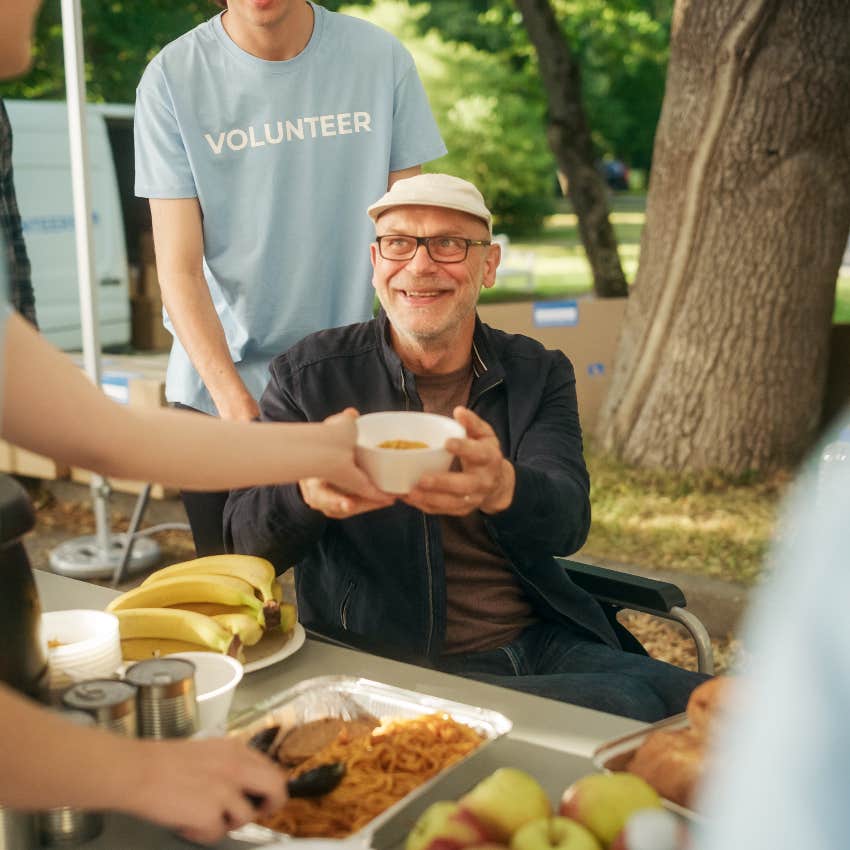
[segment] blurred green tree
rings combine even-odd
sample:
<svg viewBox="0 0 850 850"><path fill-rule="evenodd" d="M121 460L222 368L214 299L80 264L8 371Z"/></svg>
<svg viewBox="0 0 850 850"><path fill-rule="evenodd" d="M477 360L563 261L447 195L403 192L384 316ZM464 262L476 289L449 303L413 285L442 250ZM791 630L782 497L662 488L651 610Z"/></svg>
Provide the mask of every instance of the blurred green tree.
<svg viewBox="0 0 850 850"><path fill-rule="evenodd" d="M473 181L486 197L494 214L496 228L515 234L540 230L544 216L553 212L556 187L554 160L542 131L545 106L536 69L528 64L516 70L508 66L497 55L483 51L468 43L448 43L433 29L422 35L421 18L429 12L428 4L411 5L401 0L379 0L369 8L343 7L342 11L367 19L398 36L413 54L449 152L446 156L431 165L428 170L448 171Z"/></svg>
<svg viewBox="0 0 850 850"><path fill-rule="evenodd" d="M188 0L178 3L166 0L83 0L82 20L88 100L127 103L134 101L136 86L147 63L164 45L209 17L219 8L209 0ZM0 96L11 98L64 98L65 91L60 3L43 4L38 20L34 42L34 60L32 70L25 77L0 85Z"/></svg>

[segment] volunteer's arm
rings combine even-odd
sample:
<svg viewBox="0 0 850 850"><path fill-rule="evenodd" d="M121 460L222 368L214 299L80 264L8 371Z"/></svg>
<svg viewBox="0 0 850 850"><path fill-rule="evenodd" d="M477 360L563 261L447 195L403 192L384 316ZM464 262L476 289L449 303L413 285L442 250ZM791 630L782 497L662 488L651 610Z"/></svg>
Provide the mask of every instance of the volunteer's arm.
<svg viewBox="0 0 850 850"><path fill-rule="evenodd" d="M158 276L164 305L180 341L205 384L221 417L225 419L249 421L258 416L260 409L242 381L232 361L224 331L215 309L203 271L203 243L202 212L197 198L157 199L151 197L150 202Z"/></svg>
<svg viewBox="0 0 850 850"><path fill-rule="evenodd" d="M350 492L371 494L375 489L354 463L355 424L348 416L327 423L251 423L231 422L169 410L139 408L117 404L102 394L66 356L51 346L17 314L7 317L4 362L2 436L17 445L108 476L149 481L195 489L222 489L293 481L313 475L329 478Z"/></svg>
<svg viewBox="0 0 850 850"><path fill-rule="evenodd" d="M231 737L192 741L147 741L131 739L98 729L72 726L68 721L0 685L0 749L4 769L0 773L0 804L23 810L69 806L77 808L121 811L162 824L193 841L209 843L222 839L227 831L255 819L257 812L245 794L263 799L262 812L270 813L285 803L285 775L271 760Z"/></svg>

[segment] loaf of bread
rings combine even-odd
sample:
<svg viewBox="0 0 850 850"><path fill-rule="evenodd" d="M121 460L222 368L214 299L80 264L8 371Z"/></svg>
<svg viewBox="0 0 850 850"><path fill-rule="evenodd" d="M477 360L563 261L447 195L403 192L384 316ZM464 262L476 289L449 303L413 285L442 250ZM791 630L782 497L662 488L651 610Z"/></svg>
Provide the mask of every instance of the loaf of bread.
<svg viewBox="0 0 850 850"><path fill-rule="evenodd" d="M692 808L699 784L705 771L706 759L712 725L722 705L729 680L724 677L715 677L698 686L692 693L686 708L688 727L674 730L657 730L649 734L627 765L627 769L645 779L663 797L682 806Z"/></svg>
<svg viewBox="0 0 850 850"><path fill-rule="evenodd" d="M670 731L659 730L650 734L636 752L628 766L629 771L642 777L663 797L682 806L691 807L704 768L705 744L701 737L689 729Z"/></svg>

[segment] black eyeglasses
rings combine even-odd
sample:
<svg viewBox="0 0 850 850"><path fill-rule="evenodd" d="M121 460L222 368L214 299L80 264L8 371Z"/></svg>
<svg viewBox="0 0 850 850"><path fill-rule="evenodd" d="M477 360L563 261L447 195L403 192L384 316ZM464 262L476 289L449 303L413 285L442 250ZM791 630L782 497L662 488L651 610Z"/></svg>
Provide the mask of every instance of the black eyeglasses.
<svg viewBox="0 0 850 850"><path fill-rule="evenodd" d="M393 261L407 261L413 258L420 245L424 245L430 258L435 262L447 264L463 262L467 258L469 246L487 246L493 243L489 240L474 240L456 236L440 236L420 237L396 234L390 234L375 237L381 258Z"/></svg>

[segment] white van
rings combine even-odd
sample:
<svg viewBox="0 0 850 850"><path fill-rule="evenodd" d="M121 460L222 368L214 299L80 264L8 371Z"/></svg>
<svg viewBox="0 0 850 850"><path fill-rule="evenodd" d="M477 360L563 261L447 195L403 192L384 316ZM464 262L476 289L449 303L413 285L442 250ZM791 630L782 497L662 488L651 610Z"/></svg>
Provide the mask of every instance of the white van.
<svg viewBox="0 0 850 850"><path fill-rule="evenodd" d="M6 106L12 127L14 181L28 254L31 262L37 316L42 334L55 345L68 351L82 348L75 243L67 111L65 102L6 100ZM132 105L88 105L87 112L94 253L94 278L97 292L101 346L119 348L130 344L131 324L128 259L137 261L139 217L147 213L132 196L133 168L132 141Z"/></svg>

